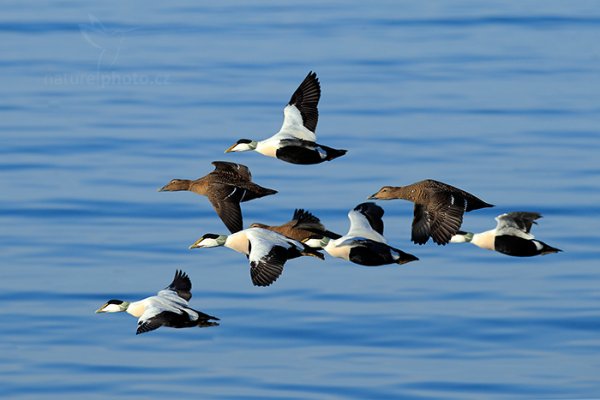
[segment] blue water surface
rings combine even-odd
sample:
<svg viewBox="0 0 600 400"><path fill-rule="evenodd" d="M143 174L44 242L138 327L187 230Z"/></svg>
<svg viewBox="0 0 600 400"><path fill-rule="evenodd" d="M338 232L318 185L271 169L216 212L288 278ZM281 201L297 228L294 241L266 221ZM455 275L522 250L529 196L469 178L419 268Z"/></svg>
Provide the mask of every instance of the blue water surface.
<svg viewBox="0 0 600 400"><path fill-rule="evenodd" d="M129 399L186 398L245 399L367 398L440 399L520 398L551 399L600 398L600 104L600 10L594 1L460 1L446 2L220 2L54 2L6 1L0 15L0 74L4 94L0 99L0 251L3 256L0 284L0 397L9 399ZM462 228L476 232L494 228L494 216L507 211L537 211L544 215L532 232L564 253L526 259L512 258L468 245L418 246L409 242L412 205L402 200L384 202L386 236L391 244L421 258L405 266L361 267L336 259L303 258L289 261L281 278L270 288L253 287L246 258L227 249L187 250L201 234L226 232L206 199L191 193L157 193L157 189L173 178L197 178L209 172L215 159L248 164L256 182L280 193L243 204L245 223L281 224L289 219L297 207L317 214L331 231L347 232L347 211L384 185L403 185L430 177L458 186L497 206L466 214ZM253 153L222 153L239 138L265 138L280 129L283 105L309 70L316 71L322 83L318 142L349 152L333 162L310 166L291 165ZM136 320L125 314L93 314L109 298L135 300L151 295L168 284L177 268L187 271L193 282L192 306L221 318L221 326L207 329L162 329L136 337Z"/></svg>

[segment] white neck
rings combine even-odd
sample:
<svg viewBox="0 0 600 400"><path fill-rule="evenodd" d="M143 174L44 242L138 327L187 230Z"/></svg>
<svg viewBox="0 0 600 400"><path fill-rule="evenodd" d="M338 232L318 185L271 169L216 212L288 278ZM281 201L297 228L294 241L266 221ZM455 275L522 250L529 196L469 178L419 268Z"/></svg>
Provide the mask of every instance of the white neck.
<svg viewBox="0 0 600 400"><path fill-rule="evenodd" d="M339 245L349 238L345 237L342 237L336 240L329 240L327 244L323 248L330 256L347 260L349 260L351 247L346 245L342 246Z"/></svg>

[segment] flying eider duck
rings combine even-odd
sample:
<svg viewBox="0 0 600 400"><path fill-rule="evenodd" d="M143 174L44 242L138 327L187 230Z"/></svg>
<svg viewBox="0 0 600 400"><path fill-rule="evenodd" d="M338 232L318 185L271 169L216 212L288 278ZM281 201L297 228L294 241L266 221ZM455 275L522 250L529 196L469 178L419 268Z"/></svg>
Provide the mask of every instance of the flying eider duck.
<svg viewBox="0 0 600 400"><path fill-rule="evenodd" d="M345 154L347 150L339 150L316 143L316 128L318 120L318 104L321 92L319 80L314 72L310 72L293 94L288 104L284 109L284 119L283 124L279 131L270 138L259 141L242 138L224 152L238 152L254 150L266 156L273 157L294 164L316 164L326 161L330 161Z"/></svg>
<svg viewBox="0 0 600 400"><path fill-rule="evenodd" d="M260 228L249 228L230 235L206 234L191 245L189 249L224 246L248 256L250 264L250 273L252 281L255 286L269 286L282 274L284 265L287 260L303 256L312 256L324 259L323 255L317 251L297 241L288 238L276 232Z"/></svg>
<svg viewBox="0 0 600 400"><path fill-rule="evenodd" d="M240 203L269 195L276 194L276 190L265 188L252 182L252 177L249 169L244 165L221 161L213 161L215 169L207 175L196 180L174 179L158 191L180 191L185 190L207 196L220 218L231 233L237 232L243 229L243 221Z"/></svg>
<svg viewBox="0 0 600 400"><path fill-rule="evenodd" d="M435 180L428 179L406 186L400 187L384 186L376 193L369 197L369 199L389 200L394 199L404 199L414 203L414 218L412 224L411 240L415 243L421 245L426 243L430 236L437 245L444 245L448 243L453 235L457 233L462 223L464 212L493 206L462 190L452 186Z"/></svg>
<svg viewBox="0 0 600 400"><path fill-rule="evenodd" d="M262 228L274 231L299 242L303 242L307 245L314 248L321 248L321 240L325 237L336 239L342 236L341 235L328 231L317 217L308 211L301 209L296 209L291 220L279 226L270 226L259 223L254 223L249 226L252 228Z"/></svg>
<svg viewBox="0 0 600 400"><path fill-rule="evenodd" d="M126 312L139 319L136 334L148 332L163 326L176 328L217 326L219 318L204 313L193 309L188 306L188 302L191 298L191 282L187 274L182 271L177 270L171 284L156 295L134 302L130 302L114 299L110 300L97 310L96 313Z"/></svg>
<svg viewBox="0 0 600 400"><path fill-rule="evenodd" d="M388 245L383 235L384 224L382 219L384 212L382 208L373 203L369 202L360 204L348 213L350 221L350 228L347 234L337 239L323 238L322 243L323 249L331 256L344 259L360 265L369 266L377 266L389 264L404 264L419 259L415 256Z"/></svg>
<svg viewBox="0 0 600 400"><path fill-rule="evenodd" d="M532 224L536 224L535 220L542 218L541 214L534 212L509 212L496 217L497 224L496 228L491 230L480 233L473 233L460 231L450 239L450 243L460 243L469 242L481 248L492 250L511 256L526 257L560 252L561 250L550 246L543 242L534 239L534 236L530 232Z"/></svg>

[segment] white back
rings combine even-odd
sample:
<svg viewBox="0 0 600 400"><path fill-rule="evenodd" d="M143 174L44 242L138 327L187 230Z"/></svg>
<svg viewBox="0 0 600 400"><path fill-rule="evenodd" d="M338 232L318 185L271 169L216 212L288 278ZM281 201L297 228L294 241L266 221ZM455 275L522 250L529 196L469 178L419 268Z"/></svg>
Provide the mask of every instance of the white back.
<svg viewBox="0 0 600 400"><path fill-rule="evenodd" d="M249 257L250 261L258 261L266 256L275 245L287 248L294 246L300 250L304 248L301 243L295 241L275 232L261 228L249 228L245 230L247 237L251 244L251 249Z"/></svg>
<svg viewBox="0 0 600 400"><path fill-rule="evenodd" d="M165 289L158 292L156 296L149 297L143 300L145 303L146 309L139 319L141 321L147 320L162 312L166 311L180 314L184 312L188 313L195 320L199 315L194 311L188 308L188 302L184 299L178 296L176 292L168 289Z"/></svg>
<svg viewBox="0 0 600 400"><path fill-rule="evenodd" d="M316 142L316 134L307 129L303 124L302 116L298 108L294 105L287 105L284 109L284 120L281 128L279 132L275 134L272 138L282 139L287 138L296 138L314 142Z"/></svg>
<svg viewBox="0 0 600 400"><path fill-rule="evenodd" d="M386 239L380 234L376 231L372 229L367 218L359 212L352 209L348 214L350 221L350 228L346 236L341 238L335 241L341 243L345 239L349 237L360 237L370 239L379 242L383 243L387 243Z"/></svg>
<svg viewBox="0 0 600 400"><path fill-rule="evenodd" d="M508 214L502 214L495 218L497 222L496 231L496 236L505 235L519 237L530 240L535 237L530 233L525 232Z"/></svg>

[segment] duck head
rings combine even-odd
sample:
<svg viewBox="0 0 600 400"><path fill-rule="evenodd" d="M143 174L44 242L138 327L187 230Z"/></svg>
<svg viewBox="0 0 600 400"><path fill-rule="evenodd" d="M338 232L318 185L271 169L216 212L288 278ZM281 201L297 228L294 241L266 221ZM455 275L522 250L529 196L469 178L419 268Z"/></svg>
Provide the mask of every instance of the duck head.
<svg viewBox="0 0 600 400"><path fill-rule="evenodd" d="M225 153L232 152L239 152L255 150L257 148L258 142L253 140L247 139L241 139L227 149L226 148Z"/></svg>
<svg viewBox="0 0 600 400"><path fill-rule="evenodd" d="M189 249L202 248L206 248L222 246L224 245L227 239L227 235L221 235L209 233L204 235L190 246L189 245Z"/></svg>
<svg viewBox="0 0 600 400"><path fill-rule="evenodd" d="M257 228L268 229L269 227L270 226L260 223L254 223L250 224L249 228Z"/></svg>
<svg viewBox="0 0 600 400"><path fill-rule="evenodd" d="M387 200L393 198L393 192L395 188L391 186L383 186L379 191L372 195L367 198L370 199Z"/></svg>
<svg viewBox="0 0 600 400"><path fill-rule="evenodd" d="M122 312L126 311L129 306L130 303L125 301L114 299L112 299L107 302L97 310L94 312L99 313L107 313Z"/></svg>
<svg viewBox="0 0 600 400"><path fill-rule="evenodd" d="M163 191L176 191L189 190L191 182L190 180L182 179L172 179L170 182L158 190L158 191L162 192Z"/></svg>

